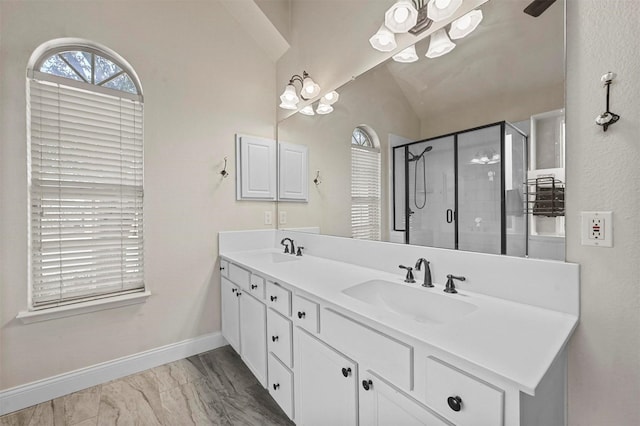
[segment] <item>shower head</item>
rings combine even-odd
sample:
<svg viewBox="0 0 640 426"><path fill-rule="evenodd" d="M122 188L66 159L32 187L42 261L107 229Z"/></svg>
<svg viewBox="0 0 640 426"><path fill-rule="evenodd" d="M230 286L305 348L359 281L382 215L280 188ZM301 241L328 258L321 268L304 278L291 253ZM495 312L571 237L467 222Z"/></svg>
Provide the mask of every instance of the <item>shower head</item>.
<svg viewBox="0 0 640 426"><path fill-rule="evenodd" d="M428 146L418 155L416 155L409 152L409 154L410 158L408 160L409 162L418 160L424 156L424 154L432 150L433 147L432 146Z"/></svg>

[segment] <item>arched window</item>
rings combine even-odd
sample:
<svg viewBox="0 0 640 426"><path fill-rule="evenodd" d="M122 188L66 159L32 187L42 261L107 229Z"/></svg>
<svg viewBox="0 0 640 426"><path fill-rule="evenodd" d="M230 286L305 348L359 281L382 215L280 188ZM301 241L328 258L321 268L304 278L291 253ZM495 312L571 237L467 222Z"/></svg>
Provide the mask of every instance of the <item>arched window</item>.
<svg viewBox="0 0 640 426"><path fill-rule="evenodd" d="M373 129L363 125L355 128L352 134L351 143L352 164L351 181L351 214L352 234L353 238L376 240L381 240L381 221L380 178L381 170L380 151L378 139Z"/></svg>
<svg viewBox="0 0 640 426"><path fill-rule="evenodd" d="M114 52L92 43L53 41L33 52L28 71L28 151L30 226L30 311L92 300L127 295L145 290L143 271L143 105L141 85L133 69Z"/></svg>

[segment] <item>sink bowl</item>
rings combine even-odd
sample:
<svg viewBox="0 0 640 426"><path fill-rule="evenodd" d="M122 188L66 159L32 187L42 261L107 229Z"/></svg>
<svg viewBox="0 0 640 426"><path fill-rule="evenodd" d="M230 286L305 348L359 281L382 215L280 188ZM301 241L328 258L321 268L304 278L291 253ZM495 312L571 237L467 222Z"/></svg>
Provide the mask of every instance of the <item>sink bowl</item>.
<svg viewBox="0 0 640 426"><path fill-rule="evenodd" d="M285 262L296 261L300 259L301 258L294 255L281 253L269 253L269 257L268 255L269 260L275 263L280 263Z"/></svg>
<svg viewBox="0 0 640 426"><path fill-rule="evenodd" d="M478 306L462 300L457 300L453 297L436 293L436 290L419 287L412 287L383 280L370 280L342 290L344 294L369 304L398 314L413 320L424 323L441 324L460 318L476 310Z"/></svg>

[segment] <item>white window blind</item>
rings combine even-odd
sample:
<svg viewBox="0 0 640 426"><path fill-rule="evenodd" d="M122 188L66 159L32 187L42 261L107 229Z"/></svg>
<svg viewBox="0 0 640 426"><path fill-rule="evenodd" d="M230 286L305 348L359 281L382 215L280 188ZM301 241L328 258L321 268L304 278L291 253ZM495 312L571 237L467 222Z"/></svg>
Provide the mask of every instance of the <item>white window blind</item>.
<svg viewBox="0 0 640 426"><path fill-rule="evenodd" d="M30 232L31 301L33 309L43 308L144 290L143 269L143 108L142 102L32 79L28 84Z"/></svg>
<svg viewBox="0 0 640 426"><path fill-rule="evenodd" d="M374 148L352 145L351 149L352 157L352 167L351 174L352 178L351 189L352 203L351 212L352 234L353 238L376 240L380 240L380 173L381 168L379 151Z"/></svg>

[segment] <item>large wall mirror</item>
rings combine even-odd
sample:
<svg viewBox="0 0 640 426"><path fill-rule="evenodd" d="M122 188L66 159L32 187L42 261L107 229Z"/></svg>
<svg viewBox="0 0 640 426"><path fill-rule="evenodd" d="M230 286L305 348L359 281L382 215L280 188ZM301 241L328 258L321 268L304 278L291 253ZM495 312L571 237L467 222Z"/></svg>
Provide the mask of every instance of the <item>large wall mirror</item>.
<svg viewBox="0 0 640 426"><path fill-rule="evenodd" d="M307 203L279 203L278 208L288 219L279 228L308 228L323 234L500 254L564 260L564 183L565 3L558 0L536 19L522 12L531 0L491 0L480 6L484 19L475 31L463 39L455 40L456 47L448 54L435 58L424 57L430 42L428 37L415 45L419 59L411 63L400 63L391 59L362 74L337 90L340 96L331 114L309 116L296 113L278 123L278 141L306 145L309 153L309 194Z"/></svg>

